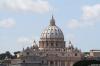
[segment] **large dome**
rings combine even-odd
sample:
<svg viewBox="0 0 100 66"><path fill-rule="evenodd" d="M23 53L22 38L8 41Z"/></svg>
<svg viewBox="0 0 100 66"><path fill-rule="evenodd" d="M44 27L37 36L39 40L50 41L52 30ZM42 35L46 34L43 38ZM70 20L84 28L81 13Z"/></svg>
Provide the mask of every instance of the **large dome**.
<svg viewBox="0 0 100 66"><path fill-rule="evenodd" d="M52 15L52 18L50 22L50 24L41 34L40 40L41 39L63 39L64 41L64 37L63 33L59 27L55 25L55 21Z"/></svg>

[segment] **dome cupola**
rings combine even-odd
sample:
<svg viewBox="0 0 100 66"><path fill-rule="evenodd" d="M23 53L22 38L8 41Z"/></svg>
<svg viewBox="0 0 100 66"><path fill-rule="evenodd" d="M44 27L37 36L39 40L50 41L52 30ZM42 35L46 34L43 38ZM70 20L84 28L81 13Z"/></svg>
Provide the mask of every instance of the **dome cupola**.
<svg viewBox="0 0 100 66"><path fill-rule="evenodd" d="M57 25L56 27L55 20L52 15L52 19L50 21L50 25L45 29L44 30L41 34L41 35L40 39L43 40L55 39L60 40L64 40L64 36L62 31Z"/></svg>
<svg viewBox="0 0 100 66"><path fill-rule="evenodd" d="M52 16L52 19L50 20L50 23L48 27L44 29L43 32L41 33L41 36L40 36L40 43L39 46L43 45L43 47L46 47L47 48L47 47L63 47L66 46L64 45L66 43L64 42L64 36L62 30L58 26L56 26L54 17ZM43 42L41 43L41 42ZM59 43L61 43L59 44ZM61 44L61 45L60 45Z"/></svg>

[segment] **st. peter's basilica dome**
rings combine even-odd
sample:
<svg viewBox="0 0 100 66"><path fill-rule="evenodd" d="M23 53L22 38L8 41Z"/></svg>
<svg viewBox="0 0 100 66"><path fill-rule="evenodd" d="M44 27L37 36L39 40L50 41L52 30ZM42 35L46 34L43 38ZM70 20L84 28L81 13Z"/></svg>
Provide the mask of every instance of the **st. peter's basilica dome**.
<svg viewBox="0 0 100 66"><path fill-rule="evenodd" d="M63 39L64 41L64 36L62 31L57 25L56 27L55 20L53 17L53 15L51 21L50 19L50 24L41 34L40 40L41 39Z"/></svg>

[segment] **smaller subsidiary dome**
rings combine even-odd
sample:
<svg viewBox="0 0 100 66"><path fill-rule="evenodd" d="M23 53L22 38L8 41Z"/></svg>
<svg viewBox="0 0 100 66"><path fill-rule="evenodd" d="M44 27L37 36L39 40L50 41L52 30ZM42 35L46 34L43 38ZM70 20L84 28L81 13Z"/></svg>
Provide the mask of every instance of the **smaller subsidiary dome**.
<svg viewBox="0 0 100 66"><path fill-rule="evenodd" d="M50 19L50 24L41 34L40 40L41 39L64 39L64 37L63 33L60 28L56 26L55 21L53 17L53 15L51 21Z"/></svg>

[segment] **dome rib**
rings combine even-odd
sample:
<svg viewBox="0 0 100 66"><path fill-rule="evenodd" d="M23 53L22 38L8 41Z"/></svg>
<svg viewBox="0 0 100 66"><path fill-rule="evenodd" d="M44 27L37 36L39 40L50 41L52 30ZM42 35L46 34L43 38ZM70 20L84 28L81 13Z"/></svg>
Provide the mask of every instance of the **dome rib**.
<svg viewBox="0 0 100 66"><path fill-rule="evenodd" d="M41 34L40 40L41 39L46 39L44 40L51 39L63 39L64 41L64 36L62 30L57 26L56 26L54 17L52 15L52 19L50 21L50 25L46 28L44 30Z"/></svg>
<svg viewBox="0 0 100 66"><path fill-rule="evenodd" d="M41 37L39 38L43 39L41 38L46 39L64 39L64 37L63 33L59 27L55 26L49 26L41 33Z"/></svg>

